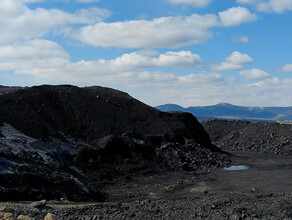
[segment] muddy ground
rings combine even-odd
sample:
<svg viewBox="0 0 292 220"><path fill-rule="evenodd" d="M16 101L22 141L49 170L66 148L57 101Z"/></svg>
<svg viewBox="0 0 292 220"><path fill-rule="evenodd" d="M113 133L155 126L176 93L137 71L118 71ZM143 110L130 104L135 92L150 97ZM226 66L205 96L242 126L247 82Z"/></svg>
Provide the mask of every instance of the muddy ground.
<svg viewBox="0 0 292 220"><path fill-rule="evenodd" d="M13 212L15 216L22 214L28 215L33 219L43 219L48 212L54 213L60 219L235 219L292 219L292 156L282 156L271 154L251 152L244 152L232 151L233 165L245 165L249 167L249 170L233 171L224 171L223 168L219 168L201 173L188 172L168 173L150 176L133 176L131 180L121 179L117 180L114 184L106 186L102 191L106 191L108 195L108 201L100 203L71 203L67 201L49 201L46 207L39 209L31 208L30 202L2 203L0 205L5 205L9 211Z"/></svg>

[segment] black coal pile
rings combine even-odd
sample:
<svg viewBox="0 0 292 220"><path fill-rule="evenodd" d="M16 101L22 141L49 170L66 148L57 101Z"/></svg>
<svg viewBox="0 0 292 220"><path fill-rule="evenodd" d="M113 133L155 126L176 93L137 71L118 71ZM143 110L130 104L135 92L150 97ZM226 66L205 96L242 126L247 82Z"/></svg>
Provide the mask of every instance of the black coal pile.
<svg viewBox="0 0 292 220"><path fill-rule="evenodd" d="M214 120L209 120L201 123L209 134L212 141L215 145L224 150L249 151L269 153L277 154L286 155L292 154L292 124L285 124L261 122L253 123L254 122L240 121Z"/></svg>
<svg viewBox="0 0 292 220"><path fill-rule="evenodd" d="M63 198L75 201L104 200L106 196L97 189L120 178L131 179L133 175L146 175L154 173L173 171L193 171L225 165L228 161L227 156L211 143L209 136L194 116L188 113L164 113L144 104L125 93L112 89L99 87L49 86L48 85L28 88L12 88L1 87L0 103L0 200L22 200L59 199Z"/></svg>

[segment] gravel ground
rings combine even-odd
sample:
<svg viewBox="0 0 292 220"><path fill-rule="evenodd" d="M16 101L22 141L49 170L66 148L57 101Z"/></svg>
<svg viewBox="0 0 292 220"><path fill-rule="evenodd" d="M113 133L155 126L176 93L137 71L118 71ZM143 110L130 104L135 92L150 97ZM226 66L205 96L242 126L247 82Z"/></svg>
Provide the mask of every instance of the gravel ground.
<svg viewBox="0 0 292 220"><path fill-rule="evenodd" d="M6 211L12 213L16 217L21 214L29 216L32 219L44 219L48 212L56 215L56 219L111 219L230 219L234 220L245 219L292 219L292 157L261 153L235 152L230 152L233 156L233 164L246 164L250 169L242 171L224 171L221 167L216 169L204 172L192 172L166 173L153 176L134 176L130 181L125 179L120 179L111 185L107 185L102 191L106 192L108 196L107 202L93 203L74 203L67 201L48 201L47 205L40 208L32 208L29 202L7 203L0 203L0 205L6 206Z"/></svg>
<svg viewBox="0 0 292 220"><path fill-rule="evenodd" d="M44 209L31 209L30 206L22 204L7 204L7 210L13 212L15 217L22 213L29 216L33 219L43 219L48 212L55 214L58 219L234 219L292 219L292 193L284 193L276 194L260 192L250 193L231 192L226 194L206 193L199 193L175 200L162 200L154 201L149 199L145 200L126 203L118 203L112 202L108 203L88 204L62 204L51 202Z"/></svg>
<svg viewBox="0 0 292 220"><path fill-rule="evenodd" d="M292 155L292 125L290 124L271 123L263 122L258 122L256 123L244 121L211 120L201 122L205 129L209 134L213 144L224 150L249 151L270 153L284 155Z"/></svg>

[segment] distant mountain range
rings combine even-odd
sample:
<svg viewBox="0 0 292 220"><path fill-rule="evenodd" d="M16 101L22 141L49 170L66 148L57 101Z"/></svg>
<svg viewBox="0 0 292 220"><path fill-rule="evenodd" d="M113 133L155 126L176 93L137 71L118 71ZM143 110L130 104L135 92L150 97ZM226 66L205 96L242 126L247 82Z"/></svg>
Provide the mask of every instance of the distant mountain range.
<svg viewBox="0 0 292 220"><path fill-rule="evenodd" d="M288 120L292 120L292 107L250 107L238 106L227 103L218 103L220 104L209 106L200 106L184 108L184 107L174 104L168 104L157 106L156 108L162 111L178 111L189 112L196 116L200 121L217 118L218 119L242 120L257 121L267 121Z"/></svg>

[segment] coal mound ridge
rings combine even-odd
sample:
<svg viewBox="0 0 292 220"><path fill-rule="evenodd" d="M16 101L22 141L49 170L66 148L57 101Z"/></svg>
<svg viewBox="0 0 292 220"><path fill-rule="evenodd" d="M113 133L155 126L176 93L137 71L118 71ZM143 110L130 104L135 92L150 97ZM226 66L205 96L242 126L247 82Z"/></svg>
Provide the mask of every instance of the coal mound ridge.
<svg viewBox="0 0 292 220"><path fill-rule="evenodd" d="M99 191L100 187L122 178L131 179L132 175L147 175L153 173L173 171L195 171L201 169L208 169L227 164L229 160L225 154L211 143L209 136L202 126L192 114L179 112L165 113L148 106L120 91L101 87L90 87L80 88L68 85L60 86L43 86L19 88L14 89L1 87L0 102L0 196L1 200L25 200L58 199L64 198L74 201L97 201L106 199L106 195Z"/></svg>
<svg viewBox="0 0 292 220"><path fill-rule="evenodd" d="M285 124L262 122L257 122L255 123L247 121L214 120L209 120L201 123L209 134L213 144L224 150L249 151L267 153L277 154L284 155L292 155L292 124Z"/></svg>

